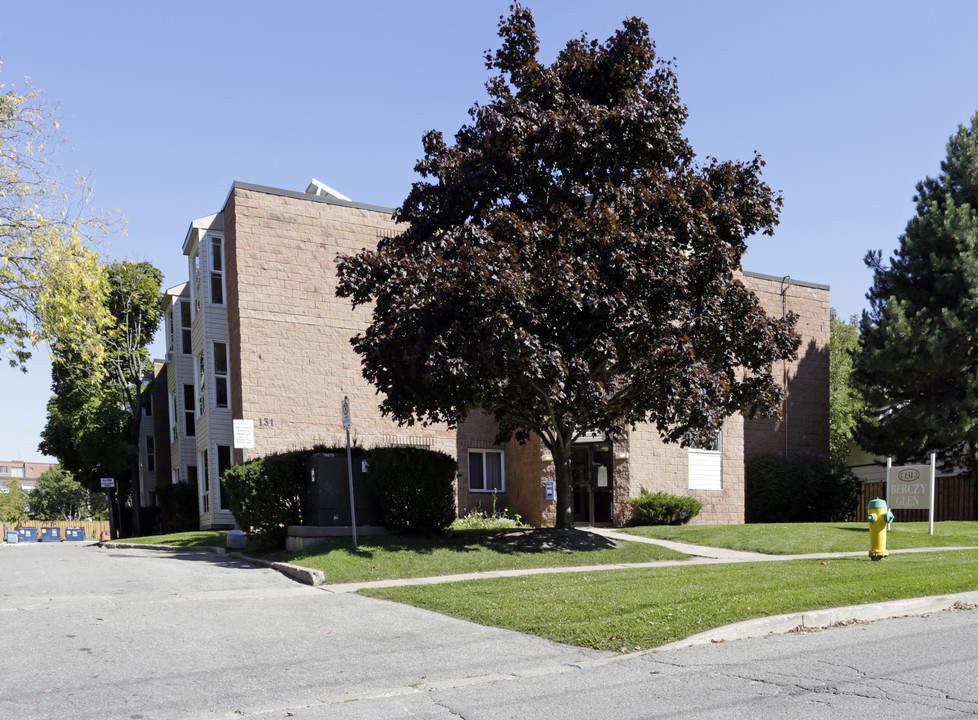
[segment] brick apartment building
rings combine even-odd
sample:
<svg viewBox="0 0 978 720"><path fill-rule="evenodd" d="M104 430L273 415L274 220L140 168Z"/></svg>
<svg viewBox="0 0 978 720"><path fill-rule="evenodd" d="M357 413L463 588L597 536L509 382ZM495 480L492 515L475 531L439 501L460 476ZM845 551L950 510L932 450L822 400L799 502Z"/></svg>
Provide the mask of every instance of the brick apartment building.
<svg viewBox="0 0 978 720"><path fill-rule="evenodd" d="M0 460L0 492L8 492L7 485L11 479L19 480L22 491L33 491L41 474L51 468L56 467L56 463L13 461Z"/></svg>
<svg viewBox="0 0 978 720"><path fill-rule="evenodd" d="M188 282L167 290L164 303L167 339L165 378L168 418L153 450L157 467L165 444L171 482L198 481L201 528L229 527L233 522L219 479L225 467L244 461L243 451L233 448L232 419L253 420L255 441L249 457L325 444L339 446L346 442L339 409L345 395L351 399L354 441L365 448L396 444L421 446L449 453L459 462L457 501L460 513L477 506L511 506L530 523L547 526L554 522L554 502L546 498L546 481L553 479L553 465L541 443L495 443L496 428L491 416L476 412L456 431L444 426L400 427L379 413L375 390L363 378L349 339L368 324L371 311L335 297L337 255L354 253L397 231L390 208L353 202L314 180L305 193L235 182L221 211L192 222L182 249L188 260ZM829 287L785 278L744 273L744 279L770 315L797 312L802 341L798 360L777 369L788 389L782 422L729 417L715 447L693 450L662 442L653 426L640 426L614 441L598 432L583 438L574 448L575 518L583 523L624 525L631 511L625 501L645 488L698 497L705 505L697 523L744 522L744 458L768 451L828 455L828 397Z"/></svg>

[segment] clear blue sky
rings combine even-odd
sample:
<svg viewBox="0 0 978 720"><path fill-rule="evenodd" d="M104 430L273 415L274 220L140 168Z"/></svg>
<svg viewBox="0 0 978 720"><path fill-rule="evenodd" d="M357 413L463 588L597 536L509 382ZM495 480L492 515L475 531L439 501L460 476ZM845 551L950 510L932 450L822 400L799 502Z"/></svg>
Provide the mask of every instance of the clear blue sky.
<svg viewBox="0 0 978 720"><path fill-rule="evenodd" d="M466 121L468 107L483 97L484 51L497 47L496 27L510 0L375 2L169 0L165 3L38 1L5 3L0 19L0 83L22 87L24 75L59 105L68 146L61 169L92 174L98 206L122 211L129 233L112 237L112 259L148 260L164 271L166 287L185 281L186 265L180 249L190 221L220 209L234 180L302 191L314 176L357 201L396 207L409 190L424 131L437 128L450 136ZM844 317L862 311L871 276L861 260L869 248L891 253L913 210L915 183L938 172L949 136L978 110L978 77L974 64L974 28L978 26L978 4L969 0L822 2L539 0L531 2L546 61L581 31L603 41L631 14L646 19L661 57L676 59L680 93L689 111L687 133L698 155L746 161L758 150L767 162L765 178L784 195L784 208L776 237L753 239L745 269L831 285L833 305ZM0 459L41 460L36 447L51 383L46 361L37 361L26 376L0 367L4 412L0 421Z"/></svg>

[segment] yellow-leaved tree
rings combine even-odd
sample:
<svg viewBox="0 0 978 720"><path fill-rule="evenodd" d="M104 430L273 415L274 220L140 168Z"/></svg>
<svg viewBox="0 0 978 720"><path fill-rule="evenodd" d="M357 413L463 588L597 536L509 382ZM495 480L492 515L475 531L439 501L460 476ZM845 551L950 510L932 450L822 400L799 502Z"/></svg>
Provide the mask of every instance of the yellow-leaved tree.
<svg viewBox="0 0 978 720"><path fill-rule="evenodd" d="M64 181L51 161L51 150L60 140L58 121L52 109L44 103L42 95L28 84L23 94L0 84L0 353L15 367L23 367L35 345L55 340L72 343L87 363L97 367L102 354L98 332L92 332L110 320L102 299L107 288L105 272L96 248L96 238L107 231L108 217L90 208L91 190L84 177Z"/></svg>

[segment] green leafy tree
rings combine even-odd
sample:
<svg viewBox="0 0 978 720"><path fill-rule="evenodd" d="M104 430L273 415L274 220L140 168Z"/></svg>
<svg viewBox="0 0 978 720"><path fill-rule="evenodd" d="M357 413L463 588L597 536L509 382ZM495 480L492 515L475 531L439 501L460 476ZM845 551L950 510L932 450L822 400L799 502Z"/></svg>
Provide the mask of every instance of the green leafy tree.
<svg viewBox="0 0 978 720"><path fill-rule="evenodd" d="M88 515L88 494L83 486L66 471L56 466L45 471L38 479L36 487L32 495L30 505L31 514L35 519L52 520L77 521Z"/></svg>
<svg viewBox="0 0 978 720"><path fill-rule="evenodd" d="M0 491L0 521L9 524L14 524L28 519L27 511L29 500L28 495L22 488L19 479L12 478L7 480L4 490Z"/></svg>
<svg viewBox="0 0 978 720"><path fill-rule="evenodd" d="M856 316L852 316L848 321L840 319L833 307L830 312L830 381L829 385L830 399L829 435L830 457L834 464L846 464L849 452L849 447L859 421L866 416L866 406L853 381L853 356L858 351L860 343L858 320Z"/></svg>
<svg viewBox="0 0 978 720"><path fill-rule="evenodd" d="M23 94L0 84L0 353L6 356L12 366L23 366L36 342L68 338L87 363L97 362L102 350L97 343L98 333L90 333L91 327L100 327L108 318L101 300L105 290L105 279L92 239L107 229L107 219L88 209L91 192L83 177L72 183L63 183L48 158L52 148L60 140L56 116L43 101L42 94L29 86Z"/></svg>
<svg viewBox="0 0 978 720"><path fill-rule="evenodd" d="M421 177L396 213L405 230L371 250L340 259L338 294L358 305L374 303L372 325L352 340L367 379L383 393L382 411L402 423L462 422L473 409L484 408L498 420L501 438L538 436L554 456L559 527L572 527L571 446L580 433L594 429L616 432L628 425L651 421L666 440L687 444L713 437L728 414L776 412L783 394L771 374L772 363L796 355L795 316L771 320L738 276L749 235L773 232L781 201L760 178L762 161L694 163L694 152L682 134L687 114L670 64L658 61L644 21L631 17L604 45L583 36L568 43L549 67L537 59L539 44L530 10L517 6L500 23L501 49L487 54L489 102L471 108L472 122L459 130L451 146L434 130L423 137L425 157L415 166Z"/></svg>
<svg viewBox="0 0 978 720"><path fill-rule="evenodd" d="M146 379L152 374L152 365L147 348L160 324L162 273L148 262L115 262L105 270L110 289L104 301L114 323L103 333L104 356L101 373L93 373L78 363L80 352L69 342L57 342L52 349L57 360L52 369L54 395L48 405L48 421L42 434L41 451L58 458L61 465L79 476L90 490L95 491L99 477L127 478L127 483L119 483L119 492L130 494L134 533L139 533L139 431Z"/></svg>
<svg viewBox="0 0 978 720"><path fill-rule="evenodd" d="M937 178L928 178L916 185L916 215L909 221L889 266L884 266L879 250L868 253L865 261L874 271L873 285L867 295L871 308L862 315L860 326L862 346L855 363L854 377L868 404L880 413L858 425L857 440L865 450L903 460L922 458L932 451L941 452L946 462L970 468L973 476L978 477L978 301L978 167L978 114L951 137Z"/></svg>

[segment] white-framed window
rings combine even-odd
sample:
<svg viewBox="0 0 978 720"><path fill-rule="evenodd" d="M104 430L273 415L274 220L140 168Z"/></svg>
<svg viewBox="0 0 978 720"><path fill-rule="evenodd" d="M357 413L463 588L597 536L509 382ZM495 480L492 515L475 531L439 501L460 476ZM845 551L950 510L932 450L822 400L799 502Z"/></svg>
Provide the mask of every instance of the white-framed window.
<svg viewBox="0 0 978 720"><path fill-rule="evenodd" d="M181 350L183 354L192 354L192 333L191 329L192 323L192 319L191 306L189 302L179 301L180 311L181 335Z"/></svg>
<svg viewBox="0 0 978 720"><path fill-rule="evenodd" d="M179 469L171 469L171 480L172 484L178 484L181 482Z"/></svg>
<svg viewBox="0 0 978 720"><path fill-rule="evenodd" d="M175 391L168 393L168 404L170 432L169 438L171 443L175 442L177 435L177 407L176 396Z"/></svg>
<svg viewBox="0 0 978 720"><path fill-rule="evenodd" d="M198 356L197 369L197 381L198 391L197 400L198 416L203 416L206 411L206 379L204 355L202 351Z"/></svg>
<svg viewBox="0 0 978 720"><path fill-rule="evenodd" d="M206 514L210 512L209 474L208 457L208 453L206 449L200 452L199 461L199 465L202 469L202 475L199 480L199 493L201 501L201 513Z"/></svg>
<svg viewBox="0 0 978 720"><path fill-rule="evenodd" d="M231 447L230 445L217 445L217 453L219 484L219 504L221 510L226 511L230 508L223 478L225 471L233 465Z"/></svg>
<svg viewBox="0 0 978 720"><path fill-rule="evenodd" d="M212 236L208 238L208 243L210 251L210 300L212 304L219 305L224 305L225 301L223 239L219 237Z"/></svg>
<svg viewBox="0 0 978 720"><path fill-rule="evenodd" d="M227 344L222 342L213 342L213 349L214 374L215 396L215 407L225 409L229 407L229 364L228 359Z"/></svg>
<svg viewBox="0 0 978 720"><path fill-rule="evenodd" d="M471 449L468 454L469 480L469 491L474 492L505 492L504 458L502 450L478 449Z"/></svg>
<svg viewBox="0 0 978 720"><path fill-rule="evenodd" d="M167 342L167 352L172 354L175 349L174 345L175 327L175 307L171 307L170 311L165 314L165 318Z"/></svg>
<svg viewBox="0 0 978 720"><path fill-rule="evenodd" d="M156 472L155 461L155 438L151 435L147 435L145 438L146 464L147 472Z"/></svg>
<svg viewBox="0 0 978 720"><path fill-rule="evenodd" d="M192 280L191 291L193 306L193 316L200 312L201 306L201 273L199 251L194 253L190 260L191 268L191 276Z"/></svg>
<svg viewBox="0 0 978 720"><path fill-rule="evenodd" d="M184 416L185 422L184 433L186 437L192 437L196 436L195 429L196 416L195 412L196 402L193 384L183 384L184 411Z"/></svg>
<svg viewBox="0 0 978 720"><path fill-rule="evenodd" d="M722 433L718 432L711 442L698 447L694 446L688 449L688 463L689 489L700 490L722 490Z"/></svg>
<svg viewBox="0 0 978 720"><path fill-rule="evenodd" d="M25 469L21 467L10 467L10 476L14 478L25 478Z"/></svg>

